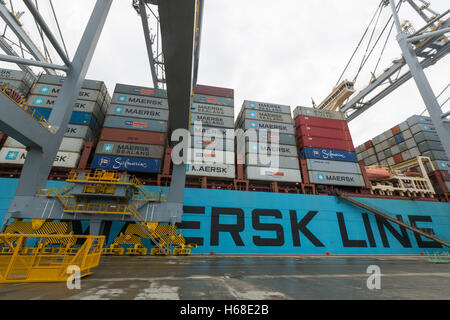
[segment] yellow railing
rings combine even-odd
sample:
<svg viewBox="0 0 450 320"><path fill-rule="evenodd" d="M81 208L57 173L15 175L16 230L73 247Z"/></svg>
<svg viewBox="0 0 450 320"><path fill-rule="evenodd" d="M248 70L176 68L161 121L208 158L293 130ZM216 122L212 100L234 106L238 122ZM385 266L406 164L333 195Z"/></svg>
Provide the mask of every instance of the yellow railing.
<svg viewBox="0 0 450 320"><path fill-rule="evenodd" d="M53 134L55 134L57 130L57 129L50 124L47 119L46 119L34 109L30 109L26 104L24 99L17 93L6 85L6 86L0 88L0 92L4 94L13 102L30 116L34 119L43 127Z"/></svg>
<svg viewBox="0 0 450 320"><path fill-rule="evenodd" d="M79 213L88 213L111 214L131 214L129 207L129 205L123 204L117 204L95 203L83 203L71 202L67 202L64 206L64 212Z"/></svg>
<svg viewBox="0 0 450 320"><path fill-rule="evenodd" d="M43 282L66 281L71 274L68 273L68 266L76 266L79 270L78 277L83 277L91 273L91 268L98 266L102 252L104 240L104 236L48 235L12 234L0 234L0 283L29 282ZM56 240L62 243L58 245L54 244Z"/></svg>

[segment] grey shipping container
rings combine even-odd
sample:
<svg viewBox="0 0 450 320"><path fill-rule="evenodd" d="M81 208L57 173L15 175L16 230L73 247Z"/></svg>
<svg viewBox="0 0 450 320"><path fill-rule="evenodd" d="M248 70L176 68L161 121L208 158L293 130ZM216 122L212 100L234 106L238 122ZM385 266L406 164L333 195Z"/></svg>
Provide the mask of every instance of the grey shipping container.
<svg viewBox="0 0 450 320"><path fill-rule="evenodd" d="M419 143L418 146L420 152L423 153L427 151L433 150L440 151L444 151L444 149L440 141L430 141L426 140Z"/></svg>
<svg viewBox="0 0 450 320"><path fill-rule="evenodd" d="M132 144L119 142L105 141L100 141L97 146L96 150L96 154L101 154L123 156L161 159L164 154L164 146L160 145L138 144Z"/></svg>
<svg viewBox="0 0 450 320"><path fill-rule="evenodd" d="M321 110L312 108L302 107L301 106L295 108L293 113L295 118L300 115L315 117L330 119L339 120L346 120L345 115L341 112L337 111Z"/></svg>
<svg viewBox="0 0 450 320"><path fill-rule="evenodd" d="M157 132L167 132L167 122L163 121L150 120L133 118L126 117L112 116L109 115L105 118L104 127L124 129L138 130L142 131Z"/></svg>
<svg viewBox="0 0 450 320"><path fill-rule="evenodd" d="M365 185L362 175L354 174L348 174L328 172L314 171L309 171L309 177L311 182L318 184L335 185L357 187L364 187Z"/></svg>
<svg viewBox="0 0 450 320"><path fill-rule="evenodd" d="M413 115L406 120L409 126L411 127L416 124L432 124L432 121L430 117L421 116L417 115Z"/></svg>
<svg viewBox="0 0 450 320"><path fill-rule="evenodd" d="M290 106L286 105L282 105L269 103L260 102L252 101L245 100L243 103L243 108L251 109L255 110L266 111L270 112L283 113L291 115L291 110Z"/></svg>
<svg viewBox="0 0 450 320"><path fill-rule="evenodd" d="M28 87L31 88L35 80L33 76L27 72L25 72L18 70L6 69L0 68L0 79L6 80L10 80L19 81L23 83Z"/></svg>
<svg viewBox="0 0 450 320"><path fill-rule="evenodd" d="M414 139L412 138L409 139L405 141L405 142L408 149L411 149L417 146L417 145Z"/></svg>
<svg viewBox="0 0 450 320"><path fill-rule="evenodd" d="M438 161L432 161L433 166L435 170L450 170L450 163L449 161L445 161L442 160ZM428 166L428 162L425 162L425 163L427 167L429 172L433 171L429 165Z"/></svg>
<svg viewBox="0 0 450 320"><path fill-rule="evenodd" d="M412 158L411 154L409 150L405 150L407 151L403 151L401 154L404 161L406 161L412 159Z"/></svg>
<svg viewBox="0 0 450 320"><path fill-rule="evenodd" d="M114 93L111 100L111 104L117 104L133 106L144 107L158 108L163 109L168 109L168 100L160 98L148 96L142 96L127 94L118 93Z"/></svg>
<svg viewBox="0 0 450 320"><path fill-rule="evenodd" d="M5 87L3 86L7 86L12 89L18 93L23 97L26 97L28 94L30 90L30 87L22 82L17 80L10 80L0 79L0 86Z"/></svg>
<svg viewBox="0 0 450 320"><path fill-rule="evenodd" d="M436 141L440 141L440 139L437 133L435 132L425 131L423 132L419 132L414 135L414 141L415 139L416 143L419 143L425 140Z"/></svg>
<svg viewBox="0 0 450 320"><path fill-rule="evenodd" d="M410 149L409 149L412 158L419 156L420 156L420 153L417 147L415 147Z"/></svg>
<svg viewBox="0 0 450 320"><path fill-rule="evenodd" d="M389 131L384 132L385 137L389 140L391 138L393 138L393 134L391 130L387 130Z"/></svg>
<svg viewBox="0 0 450 320"><path fill-rule="evenodd" d="M246 178L250 180L275 181L296 183L302 181L301 177L300 170L292 169L270 168L261 167L253 166L247 166L245 170Z"/></svg>
<svg viewBox="0 0 450 320"><path fill-rule="evenodd" d="M197 122L201 122L203 125L215 127L234 128L234 119L231 117L225 117L212 115L208 115L197 113L191 113L190 119L190 123L193 125Z"/></svg>
<svg viewBox="0 0 450 320"><path fill-rule="evenodd" d="M231 164L235 164L235 156L234 151L223 151L219 150L201 149L187 149L191 151L189 151L187 159L189 163L218 163Z"/></svg>
<svg viewBox="0 0 450 320"><path fill-rule="evenodd" d="M186 165L186 174L189 176L200 176L213 177L218 178L231 179L235 178L235 166L233 165L222 164L212 163L205 164L205 163L200 164L194 163L190 163Z"/></svg>
<svg viewBox="0 0 450 320"><path fill-rule="evenodd" d="M206 126L201 125L197 126L192 124L190 127L190 131L191 135L198 136L203 136L207 135L209 137L213 136L218 138L227 139L233 138L235 130L233 129L221 128L217 128Z"/></svg>
<svg viewBox="0 0 450 320"><path fill-rule="evenodd" d="M199 94L194 94L193 98L193 102L198 103L205 103L212 104L229 106L234 108L234 99L230 98L214 96Z"/></svg>
<svg viewBox="0 0 450 320"><path fill-rule="evenodd" d="M408 150L408 148L405 142L403 142L398 145L400 152L404 152L404 151Z"/></svg>
<svg viewBox="0 0 450 320"><path fill-rule="evenodd" d="M426 131L436 132L436 128L432 125L428 124L416 124L411 127L410 128L411 132L414 134L421 132Z"/></svg>
<svg viewBox="0 0 450 320"><path fill-rule="evenodd" d="M275 123L271 122L260 121L250 120L245 120L244 125L245 130L250 129L259 129L274 130L278 130L280 134L281 133L288 134L295 134L294 128L292 124Z"/></svg>
<svg viewBox="0 0 450 320"><path fill-rule="evenodd" d="M392 147L391 146L391 151L392 155L394 155L400 153L400 149L399 146L395 145Z"/></svg>
<svg viewBox="0 0 450 320"><path fill-rule="evenodd" d="M447 156L444 151L437 151L431 150L433 151L427 151L423 153L422 152L422 156L430 157L431 160L440 160L447 161L449 160Z"/></svg>
<svg viewBox="0 0 450 320"><path fill-rule="evenodd" d="M392 155L392 153L391 149L386 149L385 151L384 149L384 154L386 158L389 157L393 156Z"/></svg>
<svg viewBox="0 0 450 320"><path fill-rule="evenodd" d="M377 157L379 161L380 159L380 161L386 159L386 156L384 152L379 152L381 153L377 153Z"/></svg>
<svg viewBox="0 0 450 320"><path fill-rule="evenodd" d="M411 129L408 129L402 132L402 133L404 140L406 140L412 138L413 135L412 134L410 130Z"/></svg>
<svg viewBox="0 0 450 320"><path fill-rule="evenodd" d="M234 151L234 139L213 139L205 137L197 136L192 136L191 139L190 143L189 148L202 149L208 148L209 149L213 149L227 151Z"/></svg>
<svg viewBox="0 0 450 320"><path fill-rule="evenodd" d="M246 155L246 164L249 166L270 167L274 168L279 167L277 168L295 169L299 170L300 169L299 165L299 161L297 157L289 157L270 155L266 156L258 154L250 153Z"/></svg>
<svg viewBox="0 0 450 320"><path fill-rule="evenodd" d="M290 124L294 124L293 123L291 115L280 113L276 113L264 111L252 110L243 110L242 117L244 119L257 120L262 121L277 122Z"/></svg>
<svg viewBox="0 0 450 320"><path fill-rule="evenodd" d="M45 74L41 74L38 79L38 83L45 84L59 85L63 85L65 80L65 77L61 76ZM104 82L95 80L85 79L82 84L82 88L101 91L101 92L106 93L106 87Z"/></svg>
<svg viewBox="0 0 450 320"><path fill-rule="evenodd" d="M390 146L387 140L383 140L385 141L382 141L380 145L381 145L381 149L384 150L389 149L390 147Z"/></svg>
<svg viewBox="0 0 450 320"><path fill-rule="evenodd" d="M75 125L69 124L67 127L66 132L64 135L65 137L82 138L86 140L87 141L92 141L94 140L94 136L92 131L90 127L81 125Z"/></svg>
<svg viewBox="0 0 450 320"><path fill-rule="evenodd" d="M387 140L390 147L395 146L397 143L394 137L389 137L391 138L387 138L389 139Z"/></svg>
<svg viewBox="0 0 450 320"><path fill-rule="evenodd" d="M232 117L234 118L234 108L229 106L224 106L211 104L199 103L193 103L191 106L191 112L221 116Z"/></svg>
<svg viewBox="0 0 450 320"><path fill-rule="evenodd" d="M97 119L102 117L100 115L102 112L100 105L97 101L77 100L74 106L74 111L84 112L89 113L93 113ZM57 98L50 96L34 95L30 95L27 99L28 105L36 107L51 108L55 108Z"/></svg>
<svg viewBox="0 0 450 320"><path fill-rule="evenodd" d="M38 95L55 96L54 97L58 96L62 86L47 84L42 84L38 83L34 85L31 90L31 94ZM85 89L81 88L78 97L79 100L97 101L100 105L103 101L104 97L101 92L97 90Z"/></svg>
<svg viewBox="0 0 450 320"><path fill-rule="evenodd" d="M404 132L408 130L409 129L409 125L408 125L407 121L405 121L403 122L398 125L402 133L403 132Z"/></svg>
<svg viewBox="0 0 450 320"><path fill-rule="evenodd" d="M359 164L350 162L338 161L322 160L308 159L306 162L309 170L318 171L335 172L342 173L361 174L361 172Z"/></svg>
<svg viewBox="0 0 450 320"><path fill-rule="evenodd" d="M268 154L277 153L281 156L296 157L298 157L298 154L296 146L287 145L283 145L272 143L268 143L270 144L264 143L248 142L246 145L246 152L249 153L261 153Z"/></svg>
<svg viewBox="0 0 450 320"><path fill-rule="evenodd" d="M130 106L126 105L118 105L114 104L109 106L107 113L109 115L130 117L146 119L152 120L156 120L167 121L169 117L169 110L153 108L143 107Z"/></svg>
<svg viewBox="0 0 450 320"><path fill-rule="evenodd" d="M376 146L375 144L375 149L377 153L382 152L383 151L381 145L382 144L377 144Z"/></svg>
<svg viewBox="0 0 450 320"><path fill-rule="evenodd" d="M114 93L128 94L138 96L157 97L164 99L167 99L167 92L164 90L153 88L144 87L124 84L119 84L119 83L115 85Z"/></svg>

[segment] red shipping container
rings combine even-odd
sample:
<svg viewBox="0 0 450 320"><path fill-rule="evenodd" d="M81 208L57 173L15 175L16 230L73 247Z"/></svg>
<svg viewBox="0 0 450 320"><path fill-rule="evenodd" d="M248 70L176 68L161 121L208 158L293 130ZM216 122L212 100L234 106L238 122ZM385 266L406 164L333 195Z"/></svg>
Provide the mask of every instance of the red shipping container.
<svg viewBox="0 0 450 320"><path fill-rule="evenodd" d="M372 141L370 140L364 143L366 150L370 148L373 148L374 146Z"/></svg>
<svg viewBox="0 0 450 320"><path fill-rule="evenodd" d="M352 139L349 131L347 130L336 129L330 128L314 127L303 125L296 128L296 136L303 136L322 137L327 138L338 139L348 141L352 141Z"/></svg>
<svg viewBox="0 0 450 320"><path fill-rule="evenodd" d="M314 127L329 128L339 129L349 131L348 125L346 120L339 120L320 118L316 117L304 116L299 116L295 118L295 125L296 127L300 127L301 125L305 125Z"/></svg>
<svg viewBox="0 0 450 320"><path fill-rule="evenodd" d="M401 163L404 161L402 156L400 152L399 154L394 155L393 157L394 161L396 164Z"/></svg>
<svg viewBox="0 0 450 320"><path fill-rule="evenodd" d="M234 90L232 89L217 87L202 85L197 85L193 92L196 94L209 95L221 97L230 98L234 99Z"/></svg>
<svg viewBox="0 0 450 320"><path fill-rule="evenodd" d="M119 142L134 143L148 144L159 145L165 145L165 133L153 132L140 131L136 130L120 129L108 128L103 128L100 136L100 140L113 141Z"/></svg>
<svg viewBox="0 0 450 320"><path fill-rule="evenodd" d="M301 136L297 138L297 144L299 148L307 147L329 149L342 150L354 152L355 150L352 141L349 141L334 139L317 137Z"/></svg>
<svg viewBox="0 0 450 320"><path fill-rule="evenodd" d="M393 135L397 135L401 133L401 130L399 126L398 125L394 127L391 129L391 131Z"/></svg>

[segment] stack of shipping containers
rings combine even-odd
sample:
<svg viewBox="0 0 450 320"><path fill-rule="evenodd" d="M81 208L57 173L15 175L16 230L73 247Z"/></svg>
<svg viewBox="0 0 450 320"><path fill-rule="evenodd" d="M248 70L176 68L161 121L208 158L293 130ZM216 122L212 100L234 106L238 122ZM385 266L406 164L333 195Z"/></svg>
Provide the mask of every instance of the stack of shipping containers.
<svg viewBox="0 0 450 320"><path fill-rule="evenodd" d="M27 96L29 92L35 81L34 76L28 73L21 71L17 70L5 69L0 69L0 86L3 87L7 86L12 89L18 93L24 98Z"/></svg>
<svg viewBox="0 0 450 320"><path fill-rule="evenodd" d="M298 155L295 144L294 129L290 106L251 101L245 100L236 122L236 129L242 129L246 131L250 129L254 130L254 134L247 134L245 142L245 178L251 180L274 181L292 183L297 183L302 182L299 164ZM271 160L277 158L274 164Z"/></svg>
<svg viewBox="0 0 450 320"><path fill-rule="evenodd" d="M79 97L74 106L68 127L61 144L53 166L57 168L71 169L77 166L83 148L86 141L95 141L101 128L110 99L104 82L91 80L85 80L79 93ZM31 110L35 110L48 120L55 105L58 95L64 81L64 77L59 76L42 74L38 79L37 83L33 86L27 98L27 103ZM4 144L0 154L0 163L15 166L24 164L26 155L26 151L24 146L9 136Z"/></svg>
<svg viewBox="0 0 450 320"><path fill-rule="evenodd" d="M435 170L449 170L449 160L445 152L430 117L414 115L398 125L356 148L358 159L368 165L374 165L384 167L389 167L412 159L419 155L428 157L432 160ZM427 164L427 168L430 172L431 170Z"/></svg>
<svg viewBox="0 0 450 320"><path fill-rule="evenodd" d="M100 138L92 164L92 169L107 169L133 172L156 173L160 172L162 160L164 153L167 137L169 111L166 91L155 89L121 84L117 84L106 116Z"/></svg>
<svg viewBox="0 0 450 320"><path fill-rule="evenodd" d="M310 182L317 184L357 187L364 187L365 185L360 166L359 166L347 122L343 113L335 111L328 111L302 107L298 107L294 110L294 114L297 142L301 158L305 160Z"/></svg>
<svg viewBox="0 0 450 320"><path fill-rule="evenodd" d="M187 175L190 176L209 177L217 179L235 179L235 173L234 130L234 90L225 88L197 85L194 92L193 101L190 111L190 131L191 135L188 154Z"/></svg>

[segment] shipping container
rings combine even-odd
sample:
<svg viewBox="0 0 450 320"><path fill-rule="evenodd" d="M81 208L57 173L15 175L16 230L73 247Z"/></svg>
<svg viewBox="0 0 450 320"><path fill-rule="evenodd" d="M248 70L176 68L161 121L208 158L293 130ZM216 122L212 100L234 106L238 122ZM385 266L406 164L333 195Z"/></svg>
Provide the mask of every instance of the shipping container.
<svg viewBox="0 0 450 320"><path fill-rule="evenodd" d="M390 148L392 154L396 154L400 153L400 149L399 146L395 145L397 146L394 146Z"/></svg>
<svg viewBox="0 0 450 320"><path fill-rule="evenodd" d="M412 138L409 139L405 141L405 142L408 149L411 149L417 146L417 145L414 139Z"/></svg>
<svg viewBox="0 0 450 320"><path fill-rule="evenodd" d="M217 96L212 96L200 94L194 94L193 98L193 102L196 103L205 103L209 104L222 105L232 107L234 108L234 99L232 98L228 98Z"/></svg>
<svg viewBox="0 0 450 320"><path fill-rule="evenodd" d="M123 156L143 158L149 158L162 159L164 155L164 145L135 144L125 143L121 142L107 141L100 141L97 146L96 150L96 154L103 154L108 155Z"/></svg>
<svg viewBox="0 0 450 320"><path fill-rule="evenodd" d="M378 154L379 153L383 152L383 150L381 146L381 144L377 144L376 146L375 144L375 150Z"/></svg>
<svg viewBox="0 0 450 320"><path fill-rule="evenodd" d="M318 137L338 139L348 141L352 141L352 138L350 132L346 130L328 128L318 127L314 127L303 125L296 127L296 136L307 136Z"/></svg>
<svg viewBox="0 0 450 320"><path fill-rule="evenodd" d="M252 180L273 181L286 182L297 183L302 182L300 170L292 169L270 168L251 166L247 166L245 169L245 174L247 179Z"/></svg>
<svg viewBox="0 0 450 320"><path fill-rule="evenodd" d="M400 128L401 132L404 132L409 129L409 125L408 125L407 121L405 121L403 122L398 125Z"/></svg>
<svg viewBox="0 0 450 320"><path fill-rule="evenodd" d="M233 107L201 103L193 103L191 106L191 112L221 116L230 117L234 118L234 109Z"/></svg>
<svg viewBox="0 0 450 320"><path fill-rule="evenodd" d="M234 129L219 128L211 127L200 125L191 125L190 127L190 131L191 135L196 136L202 136L215 137L223 139L229 139L234 138Z"/></svg>
<svg viewBox="0 0 450 320"><path fill-rule="evenodd" d="M371 156L365 159L364 158L364 163L366 166L370 166L376 164L378 161L377 157L374 155L375 156Z"/></svg>
<svg viewBox="0 0 450 320"><path fill-rule="evenodd" d="M165 121L149 120L136 118L115 116L107 115L104 122L104 127L122 129L126 129L143 131L156 132L167 132L167 122Z"/></svg>
<svg viewBox="0 0 450 320"><path fill-rule="evenodd" d="M370 140L366 142L365 141L364 145L366 149L373 148L374 148L374 145L372 141Z"/></svg>
<svg viewBox="0 0 450 320"><path fill-rule="evenodd" d="M281 133L288 134L295 134L294 128L292 124L275 123L271 122L249 120L245 120L244 125L244 129L248 130L249 129L253 129L257 130L261 129L272 130L278 130L280 134Z"/></svg>
<svg viewBox="0 0 450 320"><path fill-rule="evenodd" d="M387 130L389 131L384 132L385 137L388 139L393 138L394 136L391 130Z"/></svg>
<svg viewBox="0 0 450 320"><path fill-rule="evenodd" d="M134 172L157 173L160 171L161 163L161 159L143 158L131 157L119 156L99 155L95 155L95 156L92 162L92 169L101 169Z"/></svg>
<svg viewBox="0 0 450 320"><path fill-rule="evenodd" d="M270 130L256 130L256 131L255 135L251 134L247 135L246 141L265 143L277 143L280 145L291 145L296 146L296 143L295 136L290 134L279 134L281 133L276 134Z"/></svg>
<svg viewBox="0 0 450 320"><path fill-rule="evenodd" d="M227 151L204 149L189 149L187 159L188 163L218 163L231 164L235 164L235 155L234 151Z"/></svg>
<svg viewBox="0 0 450 320"><path fill-rule="evenodd" d="M58 96L61 89L61 86L46 84L42 84L36 83L31 89L31 94L36 95L54 96L54 97ZM104 95L98 90L85 89L81 88L78 97L79 100L97 101L100 105L103 101Z"/></svg>
<svg viewBox="0 0 450 320"><path fill-rule="evenodd" d="M97 101L77 100L74 106L73 110L78 112L93 113L98 120L100 118L99 114L103 112L102 111L100 106ZM57 97L46 96L30 95L27 99L28 105L34 107L51 108L55 108Z"/></svg>
<svg viewBox="0 0 450 320"><path fill-rule="evenodd" d="M430 157L431 160L438 160L447 161L449 160L447 156L444 151L438 151L430 150L432 151L427 151L422 153L422 156L429 157Z"/></svg>
<svg viewBox="0 0 450 320"><path fill-rule="evenodd" d="M300 157L304 159L318 159L327 160L340 161L353 162L357 162L356 153L342 150L329 149L319 148L301 148L300 151Z"/></svg>
<svg viewBox="0 0 450 320"><path fill-rule="evenodd" d="M100 136L100 140L109 141L113 141L129 143L147 144L158 145L166 145L166 133L150 132L122 129L107 128L103 128Z"/></svg>
<svg viewBox="0 0 450 320"><path fill-rule="evenodd" d="M314 127L318 127L329 128L338 129L346 131L349 131L349 128L346 120L341 120L327 119L314 117L304 116L299 116L295 118L295 126L298 127L302 125L304 125Z"/></svg>
<svg viewBox="0 0 450 320"><path fill-rule="evenodd" d="M269 112L282 113L291 115L291 110L290 106L286 105L283 105L268 103L251 101L245 100L242 107L244 109L250 109Z"/></svg>
<svg viewBox="0 0 450 320"><path fill-rule="evenodd" d="M408 129L402 132L402 133L404 140L407 140L413 137L412 132Z"/></svg>
<svg viewBox="0 0 450 320"><path fill-rule="evenodd" d="M352 141L347 141L327 138L313 137L305 136L301 136L297 138L297 143L299 148L309 147L314 148L322 148L327 149L342 150L354 152L355 150Z"/></svg>
<svg viewBox="0 0 450 320"><path fill-rule="evenodd" d="M235 166L233 165L222 164L210 163L207 164L203 163L190 163L186 165L186 174L189 176L199 176L219 178L230 179L235 179Z"/></svg>
<svg viewBox="0 0 450 320"><path fill-rule="evenodd" d="M278 154L281 156L293 157L297 157L298 155L297 149L296 146L286 145L282 145L274 143L269 143L271 144L264 143L248 142L246 145L246 153L257 153L270 154L275 153L273 154Z"/></svg>
<svg viewBox="0 0 450 320"><path fill-rule="evenodd" d="M401 143L398 145L400 152L404 152L404 151L408 150L408 148L406 144L406 142L402 142L404 143Z"/></svg>
<svg viewBox="0 0 450 320"><path fill-rule="evenodd" d="M430 117L421 116L417 115L413 115L406 120L409 126L410 127L411 127L417 124L427 124L432 125L433 123Z"/></svg>
<svg viewBox="0 0 450 320"><path fill-rule="evenodd" d="M95 138L91 128L87 126L77 125L68 124L66 131L67 132L63 135L66 137L79 138L85 139L87 141L93 141Z"/></svg>
<svg viewBox="0 0 450 320"><path fill-rule="evenodd" d="M206 95L224 97L233 99L234 97L234 91L233 89L217 87L204 85L196 85L194 92L196 94Z"/></svg>
<svg viewBox="0 0 450 320"><path fill-rule="evenodd" d="M404 160L401 154L395 154L393 157L395 163L398 164L403 162Z"/></svg>
<svg viewBox="0 0 450 320"><path fill-rule="evenodd" d="M356 174L348 174L328 172L314 171L308 171L311 183L330 185L348 186L355 187L364 187L365 185L362 175Z"/></svg>
<svg viewBox="0 0 450 320"><path fill-rule="evenodd" d="M203 124L202 125L214 127L229 128L234 128L234 118L230 117L224 117L220 116L208 115L197 113L191 113L190 118L190 124L193 125L197 122L201 122Z"/></svg>
<svg viewBox="0 0 450 320"><path fill-rule="evenodd" d="M438 151L444 151L444 149L440 141L430 141L426 140L419 143L418 144L418 148L421 153L425 153L424 152L433 150Z"/></svg>
<svg viewBox="0 0 450 320"><path fill-rule="evenodd" d="M250 166L267 167L276 168L295 169L299 170L300 169L298 157L289 157L274 155L264 155L252 153L248 153L246 156L246 165Z"/></svg>
<svg viewBox="0 0 450 320"><path fill-rule="evenodd" d="M70 152L79 153L81 152L84 145L84 139L80 138L74 138L64 137L59 148L59 151L63 151ZM25 146L16 140L11 137L8 137L4 143L4 147L13 148L25 149Z"/></svg>
<svg viewBox="0 0 450 320"><path fill-rule="evenodd" d="M97 124L97 120L95 118L92 113L79 112L73 111L70 118L69 123L75 125L80 125L87 126L94 130ZM30 110L35 110L42 116L46 119L48 120L53 109L42 108L38 107L30 107L29 106Z"/></svg>
<svg viewBox="0 0 450 320"><path fill-rule="evenodd" d="M322 110L317 109L313 108L301 107L301 106L295 108L293 114L294 114L294 118L298 117L300 115L314 117L330 119L339 120L346 120L345 115L344 113L338 111Z"/></svg>
<svg viewBox="0 0 450 320"><path fill-rule="evenodd" d="M308 170L319 171L333 172L346 173L357 174L361 174L360 165L357 163L338 161L324 160L311 159L306 160Z"/></svg>
<svg viewBox="0 0 450 320"><path fill-rule="evenodd" d="M416 147L409 149L409 150L411 154L412 158L414 158L421 155L420 154L420 153L417 147Z"/></svg>
<svg viewBox="0 0 450 320"><path fill-rule="evenodd" d="M391 137L387 139L387 140L389 147L395 146L397 143L394 137Z"/></svg>
<svg viewBox="0 0 450 320"><path fill-rule="evenodd" d="M366 151L367 152L367 156L371 156L375 154L375 149L373 148L371 148Z"/></svg>
<svg viewBox="0 0 450 320"><path fill-rule="evenodd" d="M436 132L424 131L425 132L420 132L415 134L414 137L414 139L416 143L420 143L425 140L434 141L440 141L440 139L437 133Z"/></svg>
<svg viewBox="0 0 450 320"><path fill-rule="evenodd" d="M169 110L153 108L121 105L110 105L107 111L107 115L120 116L138 118L142 119L164 121L168 121L169 117Z"/></svg>
<svg viewBox="0 0 450 320"><path fill-rule="evenodd" d="M21 81L16 80L12 80L0 79L0 86L3 87L7 86L8 88L12 89L17 93L19 93L22 97L26 97L28 94L30 90L30 87Z"/></svg>
<svg viewBox="0 0 450 320"><path fill-rule="evenodd" d="M436 129L435 126L427 124L416 124L409 128L414 135L420 132L432 132L436 133Z"/></svg>
<svg viewBox="0 0 450 320"><path fill-rule="evenodd" d="M411 159L412 159L412 158L411 154L409 150L407 150L401 153L402 157L405 160L403 161L407 161Z"/></svg>
<svg viewBox="0 0 450 320"><path fill-rule="evenodd" d="M262 121L276 122L285 123L292 125L293 125L293 121L291 115L282 113L275 113L271 112L254 110L250 110L246 109L239 116L240 119L246 119Z"/></svg>
<svg viewBox="0 0 450 320"><path fill-rule="evenodd" d="M27 153L26 149L16 148L5 148L5 147L0 150L0 163L7 165L23 165L25 161ZM57 155L53 164L53 167L58 168L75 168L77 164L80 157L80 153L66 152L58 151Z"/></svg>
<svg viewBox="0 0 450 320"><path fill-rule="evenodd" d="M387 140L383 140L385 141L382 141L380 145L382 150L386 150L390 148L390 145L388 141Z"/></svg>
<svg viewBox="0 0 450 320"><path fill-rule="evenodd" d="M434 170L429 166L428 162L425 162L426 167L429 173L435 170L445 170L449 171L450 169L450 162L446 161L432 161L432 162L434 169Z"/></svg>
<svg viewBox="0 0 450 320"><path fill-rule="evenodd" d="M155 108L162 109L168 109L168 100L160 98L147 96L141 96L128 94L114 93L112 97L111 104L116 105L116 104L132 106L143 107Z"/></svg>
<svg viewBox="0 0 450 320"><path fill-rule="evenodd" d="M206 149L204 148L226 151L234 151L234 139L217 139L205 137L197 136L191 136L190 145L189 143L189 148L202 149Z"/></svg>
<svg viewBox="0 0 450 320"><path fill-rule="evenodd" d="M383 150L382 152L380 152L376 154L378 160L382 160L386 159L386 155Z"/></svg>
<svg viewBox="0 0 450 320"><path fill-rule="evenodd" d="M35 80L33 76L27 72L19 71L21 70L16 70L0 68L0 79L2 80L13 81L17 81L21 82L30 89Z"/></svg>
<svg viewBox="0 0 450 320"><path fill-rule="evenodd" d="M158 98L167 99L167 92L164 90L153 88L143 87L118 83L115 87L114 92L115 93L132 95L139 96L157 97Z"/></svg>
<svg viewBox="0 0 450 320"><path fill-rule="evenodd" d="M65 78L66 77L61 76L46 74L41 74L37 82L41 84L45 84L58 85L62 86L64 84ZM93 80L85 79L82 84L81 88L94 90L102 92L102 94L106 94L107 91L105 83L102 81Z"/></svg>
<svg viewBox="0 0 450 320"><path fill-rule="evenodd" d="M403 135L401 133L394 136L394 138L396 143L398 144L404 141Z"/></svg>
<svg viewBox="0 0 450 320"><path fill-rule="evenodd" d="M400 132L402 131L399 125L398 125L392 128L391 129L392 134L395 136L402 133Z"/></svg>

